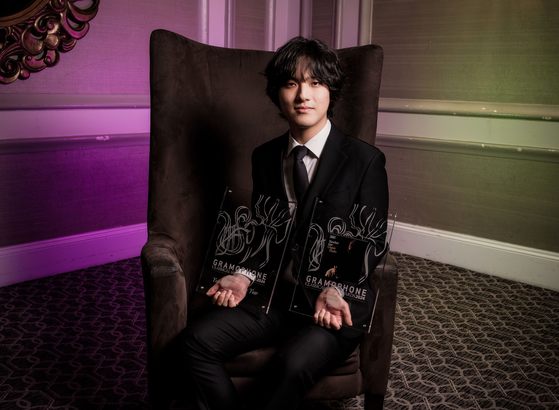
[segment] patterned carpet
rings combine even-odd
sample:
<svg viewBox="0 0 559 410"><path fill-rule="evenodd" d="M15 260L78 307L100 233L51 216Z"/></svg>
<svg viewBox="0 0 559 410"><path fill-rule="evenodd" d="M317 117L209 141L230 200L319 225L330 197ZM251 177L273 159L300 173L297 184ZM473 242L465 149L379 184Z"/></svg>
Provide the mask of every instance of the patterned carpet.
<svg viewBox="0 0 559 410"><path fill-rule="evenodd" d="M400 266L400 281L391 374L385 404L385 409L559 409L559 293L405 255L395 254ZM1 288L0 295L0 410L20 409L151 409L146 390L146 360L144 302L139 257L119 262ZM346 401L307 403L301 408L316 410L355 410L363 408L362 396Z"/></svg>

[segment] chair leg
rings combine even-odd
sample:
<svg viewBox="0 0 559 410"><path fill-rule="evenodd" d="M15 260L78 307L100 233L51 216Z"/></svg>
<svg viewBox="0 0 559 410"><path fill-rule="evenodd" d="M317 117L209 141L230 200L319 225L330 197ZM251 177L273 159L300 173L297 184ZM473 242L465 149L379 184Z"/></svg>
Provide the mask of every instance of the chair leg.
<svg viewBox="0 0 559 410"><path fill-rule="evenodd" d="M366 393L365 396L364 405L364 409L367 410L382 410L383 408L384 399L384 395Z"/></svg>

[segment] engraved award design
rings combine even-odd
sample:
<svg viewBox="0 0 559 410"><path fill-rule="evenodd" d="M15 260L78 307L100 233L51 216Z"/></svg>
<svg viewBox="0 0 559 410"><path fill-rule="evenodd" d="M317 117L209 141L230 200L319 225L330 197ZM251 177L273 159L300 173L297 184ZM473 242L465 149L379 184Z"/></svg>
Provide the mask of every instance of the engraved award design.
<svg viewBox="0 0 559 410"><path fill-rule="evenodd" d="M227 188L219 212L210 244L198 285L197 291L206 293L217 280L226 275L241 273L252 279L254 283L249 287L246 298L240 303L253 305L267 312L291 230L295 205L286 201L236 188Z"/></svg>
<svg viewBox="0 0 559 410"><path fill-rule="evenodd" d="M350 308L354 328L365 332L369 331L373 318L378 294L374 284L375 271L384 269L383 257L389 249L389 244L396 216L394 212L358 204L351 206L346 215L337 215L325 200L317 199L315 205L299 270L291 306L292 311L310 316L314 314L314 305L319 294L325 287L335 287L341 290Z"/></svg>

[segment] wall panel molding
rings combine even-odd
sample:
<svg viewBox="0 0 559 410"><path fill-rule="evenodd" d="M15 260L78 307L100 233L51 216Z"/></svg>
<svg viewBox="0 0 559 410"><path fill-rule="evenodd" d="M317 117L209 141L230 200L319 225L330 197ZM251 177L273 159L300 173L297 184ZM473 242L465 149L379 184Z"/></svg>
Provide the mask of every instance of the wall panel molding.
<svg viewBox="0 0 559 410"><path fill-rule="evenodd" d="M365 45L372 44L373 15L373 0L360 0L359 27L358 45Z"/></svg>
<svg viewBox="0 0 559 410"><path fill-rule="evenodd" d="M276 0L266 0L266 6L265 41L266 51L275 51L275 42L276 22L277 18L276 9Z"/></svg>
<svg viewBox="0 0 559 410"><path fill-rule="evenodd" d="M209 19L210 11L209 4L209 0L198 0L198 41L205 44L209 44L209 26L210 24Z"/></svg>
<svg viewBox="0 0 559 410"><path fill-rule="evenodd" d="M230 48L235 48L235 9L236 5L235 0L226 0L225 23L225 47Z"/></svg>
<svg viewBox="0 0 559 410"><path fill-rule="evenodd" d="M559 106L553 105L521 104L436 100L401 99L397 98L379 98L379 112L388 112L424 114L459 116L470 116L537 120L544 121L559 121ZM96 108L150 108L150 94L11 94L0 98L0 110L65 109Z"/></svg>
<svg viewBox="0 0 559 410"><path fill-rule="evenodd" d="M394 112L380 111L378 117L377 135L383 135L400 136L413 138L434 139L446 141L458 141L494 145L503 145L515 147L520 150L526 147L555 150L559 149L559 121L539 121L514 118L507 118L476 116L445 115L409 112Z"/></svg>
<svg viewBox="0 0 559 410"><path fill-rule="evenodd" d="M416 150L420 150L469 155L530 161L555 163L559 163L559 150L553 149L543 149L527 147L521 147L479 143L410 137L378 134L376 138L376 146Z"/></svg>
<svg viewBox="0 0 559 410"><path fill-rule="evenodd" d="M428 146L432 149L436 144L432 140L467 142L459 147L455 144L437 143L439 149L468 151L477 155L496 155L502 157L501 152L509 151L506 157L530 156L533 160L554 161L559 147L559 106L518 104L478 103L451 101L396 99L380 98L378 137L386 144L392 135L391 144L404 144L409 137L415 148ZM131 95L85 94L63 94L55 95L33 94L12 94L9 99L0 99L0 120L3 125L0 139L72 138L82 136L92 136L133 135L149 133L150 96L146 94ZM505 146L515 148L519 154L513 152Z"/></svg>
<svg viewBox="0 0 559 410"><path fill-rule="evenodd" d="M147 227L145 223L134 225L54 239L0 248L0 286L7 286L12 284L99 265L139 256L142 247L147 240Z"/></svg>
<svg viewBox="0 0 559 410"><path fill-rule="evenodd" d="M312 35L312 28L313 6L313 0L301 0L300 5L300 25L299 32L300 30L300 35L306 38L310 38Z"/></svg>
<svg viewBox="0 0 559 410"><path fill-rule="evenodd" d="M81 109L95 109L146 108L150 107L150 94L16 94L4 95L0 94L0 111L19 110L58 110Z"/></svg>
<svg viewBox="0 0 559 410"><path fill-rule="evenodd" d="M53 151L63 151L89 149L114 148L136 146L149 146L150 142L150 133L142 133L140 134L102 135L92 136L83 136L56 138L23 139L7 140L0 140L0 155L35 153Z"/></svg>
<svg viewBox="0 0 559 410"><path fill-rule="evenodd" d="M400 99L396 98L380 98L379 103L379 112L411 113L421 114L486 117L498 118L519 119L547 121L559 121L559 105L518 104L479 102L436 100Z"/></svg>
<svg viewBox="0 0 559 410"><path fill-rule="evenodd" d="M333 9L333 20L332 27L333 25L332 34L332 40L333 48L337 49L342 48L343 37L344 21L344 4L342 0L334 0Z"/></svg>
<svg viewBox="0 0 559 410"><path fill-rule="evenodd" d="M53 138L88 136L106 136L124 134L141 134L150 132L150 108L106 108L96 107L94 108L70 109L53 109L0 111L0 122L2 126L0 133L0 140L46 139Z"/></svg>

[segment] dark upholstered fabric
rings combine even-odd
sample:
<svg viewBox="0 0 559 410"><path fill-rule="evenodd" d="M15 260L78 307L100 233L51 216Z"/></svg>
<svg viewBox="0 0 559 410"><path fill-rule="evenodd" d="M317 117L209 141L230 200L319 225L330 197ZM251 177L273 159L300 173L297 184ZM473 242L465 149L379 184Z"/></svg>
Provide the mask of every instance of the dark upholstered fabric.
<svg viewBox="0 0 559 410"><path fill-rule="evenodd" d="M280 118L278 110L265 95L265 79L262 73L272 52L228 49L204 45L168 31L157 30L152 33L150 46L151 130L148 213L148 241L142 251L148 333L148 383L152 400L179 397L187 392L188 386L173 367L173 342L177 334L186 326L191 302L223 190L227 185L247 189L252 188L250 155L256 146L287 131L287 123ZM382 397L386 390L390 360L396 298L397 266L389 255L387 268L375 270L374 278L380 291L373 328L360 347L359 364L354 356L353 368L358 371L339 370L321 380L309 394L309 398L343 398L365 393ZM334 109L333 123L344 132L373 144L375 140L379 89L383 55L380 47L371 45L339 50L348 78L348 86ZM242 367L243 358L238 358L232 366L239 372L245 365L246 374L255 375L255 367L262 367L272 351L250 353L251 359ZM240 390L251 384L251 378L239 375L233 378Z"/></svg>

